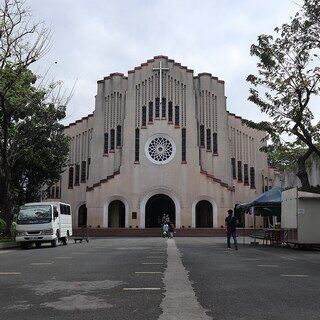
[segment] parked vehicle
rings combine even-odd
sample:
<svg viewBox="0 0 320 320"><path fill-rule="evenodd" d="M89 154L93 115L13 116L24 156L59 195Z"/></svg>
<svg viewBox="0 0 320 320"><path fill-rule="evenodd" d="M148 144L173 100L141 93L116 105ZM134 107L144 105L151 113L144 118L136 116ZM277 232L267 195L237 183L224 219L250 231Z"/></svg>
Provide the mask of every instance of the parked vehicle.
<svg viewBox="0 0 320 320"><path fill-rule="evenodd" d="M72 236L72 214L70 205L59 202L40 202L36 203L28 203L20 207L20 209L17 217L16 236L16 242L20 244L21 248L26 248L33 243L38 247L40 247L42 243L49 242L51 243L52 247L56 247L60 240L65 245L67 245L68 237Z"/></svg>

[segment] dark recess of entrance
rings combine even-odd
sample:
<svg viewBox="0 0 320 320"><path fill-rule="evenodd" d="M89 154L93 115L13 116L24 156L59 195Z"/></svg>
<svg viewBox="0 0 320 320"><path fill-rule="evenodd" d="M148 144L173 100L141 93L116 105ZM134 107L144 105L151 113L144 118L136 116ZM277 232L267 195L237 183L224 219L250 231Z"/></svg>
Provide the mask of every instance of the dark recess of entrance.
<svg viewBox="0 0 320 320"><path fill-rule="evenodd" d="M213 211L212 204L208 201L204 200L200 200L196 205L196 227L199 228L212 228L213 226Z"/></svg>
<svg viewBox="0 0 320 320"><path fill-rule="evenodd" d="M170 220L172 222L175 224L175 206L174 202L169 196L162 194L158 194L153 196L147 201L145 215L145 227L148 228L157 228L161 227L161 222L163 214L164 213L169 214Z"/></svg>
<svg viewBox="0 0 320 320"><path fill-rule="evenodd" d="M115 200L110 203L108 209L108 227L111 228L124 228L125 226L125 206L123 202L119 200Z"/></svg>
<svg viewBox="0 0 320 320"><path fill-rule="evenodd" d="M79 228L88 226L87 225L87 209L86 204L83 204L79 207L78 212L78 226Z"/></svg>

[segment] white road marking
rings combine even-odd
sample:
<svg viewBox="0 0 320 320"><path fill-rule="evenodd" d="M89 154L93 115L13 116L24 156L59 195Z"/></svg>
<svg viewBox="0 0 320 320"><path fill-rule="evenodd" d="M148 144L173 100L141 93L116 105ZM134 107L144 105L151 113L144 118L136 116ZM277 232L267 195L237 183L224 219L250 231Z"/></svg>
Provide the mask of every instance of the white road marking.
<svg viewBox="0 0 320 320"><path fill-rule="evenodd" d="M145 258L156 259L163 259L163 256L148 256Z"/></svg>
<svg viewBox="0 0 320 320"><path fill-rule="evenodd" d="M292 275L286 274L281 274L282 277L308 277L308 275L302 275L304 274L296 275L290 274Z"/></svg>
<svg viewBox="0 0 320 320"><path fill-rule="evenodd" d="M161 288L123 288L124 291L157 291L161 290Z"/></svg>
<svg viewBox="0 0 320 320"><path fill-rule="evenodd" d="M54 263L52 262L38 262L34 263L30 263L30 265L51 265Z"/></svg>
<svg viewBox="0 0 320 320"><path fill-rule="evenodd" d="M294 261L298 261L295 259L283 256L280 258L287 260Z"/></svg>
<svg viewBox="0 0 320 320"><path fill-rule="evenodd" d="M261 265L256 265L259 267L278 267L278 265L270 265L265 264Z"/></svg>
<svg viewBox="0 0 320 320"><path fill-rule="evenodd" d="M165 291L163 299L160 306L163 312L158 319L161 320L212 320L212 318L207 315L205 310L198 302L187 272L182 263L181 259L181 255L174 241L167 242L168 263L165 271L164 278Z"/></svg>
<svg viewBox="0 0 320 320"><path fill-rule="evenodd" d="M135 272L135 274L162 274L162 272Z"/></svg>
<svg viewBox="0 0 320 320"><path fill-rule="evenodd" d="M145 263L141 263L144 265L161 265L164 263L155 263L149 262L151 263L147 262Z"/></svg>
<svg viewBox="0 0 320 320"><path fill-rule="evenodd" d="M258 261L262 259L254 258L244 258L240 260L245 261Z"/></svg>
<svg viewBox="0 0 320 320"><path fill-rule="evenodd" d="M81 252L79 253L71 253L77 255L83 255L87 253Z"/></svg>
<svg viewBox="0 0 320 320"><path fill-rule="evenodd" d="M19 275L22 273L20 272L0 272L0 275Z"/></svg>
<svg viewBox="0 0 320 320"><path fill-rule="evenodd" d="M9 253L10 253L15 251L9 250L0 250L0 254Z"/></svg>
<svg viewBox="0 0 320 320"><path fill-rule="evenodd" d="M57 259L72 259L72 257L66 256L62 256L58 257L54 257Z"/></svg>

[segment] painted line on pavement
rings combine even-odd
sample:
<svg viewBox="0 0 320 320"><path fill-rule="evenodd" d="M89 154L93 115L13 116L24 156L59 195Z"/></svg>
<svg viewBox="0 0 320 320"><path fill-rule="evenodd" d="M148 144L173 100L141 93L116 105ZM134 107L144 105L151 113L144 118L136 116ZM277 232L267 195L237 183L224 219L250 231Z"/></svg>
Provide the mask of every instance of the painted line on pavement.
<svg viewBox="0 0 320 320"><path fill-rule="evenodd" d="M34 263L30 263L30 265L51 265L54 263L52 262L38 262Z"/></svg>
<svg viewBox="0 0 320 320"><path fill-rule="evenodd" d="M161 265L165 263L154 263L150 262L141 263L144 265Z"/></svg>
<svg viewBox="0 0 320 320"><path fill-rule="evenodd" d="M87 253L81 252L79 253L73 253L71 254L80 255L85 255Z"/></svg>
<svg viewBox="0 0 320 320"><path fill-rule="evenodd" d="M135 274L161 274L164 272L135 272Z"/></svg>
<svg viewBox="0 0 320 320"><path fill-rule="evenodd" d="M66 256L61 256L57 257L54 258L58 259L71 259L74 257Z"/></svg>
<svg viewBox="0 0 320 320"><path fill-rule="evenodd" d="M265 264L261 265L256 265L259 267L278 267L278 265L272 265Z"/></svg>
<svg viewBox="0 0 320 320"><path fill-rule="evenodd" d="M8 253L15 252L13 250L0 250L0 254Z"/></svg>
<svg viewBox="0 0 320 320"><path fill-rule="evenodd" d="M163 312L158 319L159 320L177 319L178 320L211 320L213 319L206 314L206 310L202 307L198 301L188 275L187 271L183 265L180 252L176 246L175 241L169 241L167 245L168 262L165 271L163 280L165 287L164 297L163 298L160 307Z"/></svg>
<svg viewBox="0 0 320 320"><path fill-rule="evenodd" d="M0 272L0 275L19 275L22 273L20 272Z"/></svg>
<svg viewBox="0 0 320 320"><path fill-rule="evenodd" d="M262 259L254 258L244 258L240 260L245 261L258 261Z"/></svg>
<svg viewBox="0 0 320 320"><path fill-rule="evenodd" d="M280 258L287 260L294 261L298 261L295 259L283 256Z"/></svg>
<svg viewBox="0 0 320 320"><path fill-rule="evenodd" d="M290 274L292 275L288 274L281 274L282 277L308 277L308 275L299 274L301 275L298 274L294 275Z"/></svg>
<svg viewBox="0 0 320 320"><path fill-rule="evenodd" d="M161 288L123 288L124 291L157 291L161 290Z"/></svg>

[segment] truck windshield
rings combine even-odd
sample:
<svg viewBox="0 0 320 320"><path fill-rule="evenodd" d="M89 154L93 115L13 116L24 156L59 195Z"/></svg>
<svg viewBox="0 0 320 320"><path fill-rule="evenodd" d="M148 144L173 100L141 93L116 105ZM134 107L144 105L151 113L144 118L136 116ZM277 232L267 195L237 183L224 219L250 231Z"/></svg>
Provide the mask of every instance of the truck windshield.
<svg viewBox="0 0 320 320"><path fill-rule="evenodd" d="M17 219L17 224L38 224L47 223L51 222L52 218L52 210L50 205L34 205L30 206L24 206L20 207L20 210Z"/></svg>

